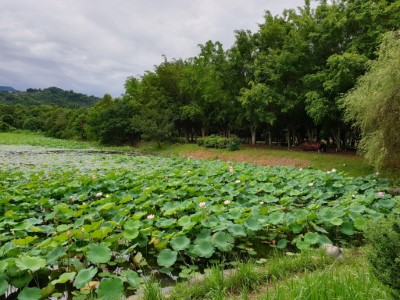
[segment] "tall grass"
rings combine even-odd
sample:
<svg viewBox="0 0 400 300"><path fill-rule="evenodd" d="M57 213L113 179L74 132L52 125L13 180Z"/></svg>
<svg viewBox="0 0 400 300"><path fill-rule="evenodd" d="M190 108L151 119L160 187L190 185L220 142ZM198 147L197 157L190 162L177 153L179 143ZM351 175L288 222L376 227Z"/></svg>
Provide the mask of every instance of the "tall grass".
<svg viewBox="0 0 400 300"><path fill-rule="evenodd" d="M286 300L291 299L304 300L349 299L355 300L378 299L392 299L390 292L387 288L383 286L368 272L366 272L364 268L344 266L339 268L313 272L308 272L283 282L275 281L269 286L269 291L259 298L265 300Z"/></svg>

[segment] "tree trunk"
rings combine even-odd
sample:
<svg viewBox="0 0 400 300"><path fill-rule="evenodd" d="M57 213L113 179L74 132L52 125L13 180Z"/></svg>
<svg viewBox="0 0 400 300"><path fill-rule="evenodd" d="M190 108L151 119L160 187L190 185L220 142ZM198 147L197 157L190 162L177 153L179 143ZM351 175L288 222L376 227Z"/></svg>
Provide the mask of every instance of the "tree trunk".
<svg viewBox="0 0 400 300"><path fill-rule="evenodd" d="M255 129L251 129L251 144L254 145L256 144L256 131Z"/></svg>
<svg viewBox="0 0 400 300"><path fill-rule="evenodd" d="M184 130L185 142L187 145L189 142L189 131L186 127Z"/></svg>
<svg viewBox="0 0 400 300"><path fill-rule="evenodd" d="M272 146L272 137L271 130L268 130L268 145L271 146Z"/></svg>
<svg viewBox="0 0 400 300"><path fill-rule="evenodd" d="M205 128L201 128L202 137L206 137L206 129Z"/></svg>
<svg viewBox="0 0 400 300"><path fill-rule="evenodd" d="M287 130L287 142L288 150L290 150L290 128L288 125Z"/></svg>
<svg viewBox="0 0 400 300"><path fill-rule="evenodd" d="M336 150L339 151L341 150L341 130L339 126L337 129L336 135L335 132L332 128L331 130L333 135L333 137L336 143Z"/></svg>

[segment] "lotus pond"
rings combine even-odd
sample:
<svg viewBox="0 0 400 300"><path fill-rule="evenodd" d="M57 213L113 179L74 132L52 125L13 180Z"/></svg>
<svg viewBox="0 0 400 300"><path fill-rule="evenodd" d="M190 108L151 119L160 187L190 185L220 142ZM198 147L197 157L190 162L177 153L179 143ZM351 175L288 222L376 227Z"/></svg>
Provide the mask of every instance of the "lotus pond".
<svg viewBox="0 0 400 300"><path fill-rule="evenodd" d="M134 294L148 275L158 271L174 278L188 278L213 264L233 262L251 256L259 258L267 255L272 249L295 251L319 246L324 243L359 244L363 243L362 228L369 219L379 219L388 214L400 214L400 197L393 197L387 193L388 182L373 175L362 178L345 177L334 170L329 172L285 167L268 168L245 164L217 161L141 156L95 154L88 152L62 152L34 147L0 146L0 297L14 290L20 299L39 299L43 297L59 297L66 293L75 299L85 299L91 295L104 299L118 299L122 295Z"/></svg>

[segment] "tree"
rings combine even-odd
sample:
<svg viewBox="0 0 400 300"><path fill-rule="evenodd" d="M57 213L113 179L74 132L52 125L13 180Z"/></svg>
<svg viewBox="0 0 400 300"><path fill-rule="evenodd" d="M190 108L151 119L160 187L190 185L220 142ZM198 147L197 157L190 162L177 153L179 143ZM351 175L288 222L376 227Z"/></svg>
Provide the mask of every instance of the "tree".
<svg viewBox="0 0 400 300"><path fill-rule="evenodd" d="M395 167L400 168L400 86L400 31L386 33L380 47L378 59L371 63L370 68L364 76L359 79L356 86L344 99L344 106L346 110L346 117L348 121L353 121L355 126L358 126L361 130L362 138L359 145L359 150L364 154L368 161L378 169L386 167Z"/></svg>

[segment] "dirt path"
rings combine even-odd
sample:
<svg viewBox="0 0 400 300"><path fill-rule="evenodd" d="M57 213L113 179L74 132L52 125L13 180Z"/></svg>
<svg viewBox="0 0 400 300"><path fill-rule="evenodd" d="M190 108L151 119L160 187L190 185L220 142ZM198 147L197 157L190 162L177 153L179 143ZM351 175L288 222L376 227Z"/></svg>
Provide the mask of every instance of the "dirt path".
<svg viewBox="0 0 400 300"><path fill-rule="evenodd" d="M210 151L204 149L194 150L195 151L182 152L181 155L188 157L198 158L203 159L220 159L225 161L246 162L264 166L285 166L302 167L306 167L310 165L309 161L303 159L282 157L264 156L266 155L255 157L250 157L247 155L239 152L225 153L214 153Z"/></svg>

